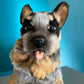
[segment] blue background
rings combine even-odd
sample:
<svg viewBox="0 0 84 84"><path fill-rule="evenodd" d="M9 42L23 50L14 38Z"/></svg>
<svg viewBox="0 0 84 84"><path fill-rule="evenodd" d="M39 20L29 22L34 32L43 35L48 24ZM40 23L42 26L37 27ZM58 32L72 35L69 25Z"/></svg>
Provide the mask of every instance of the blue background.
<svg viewBox="0 0 84 84"><path fill-rule="evenodd" d="M52 12L53 10L62 0L0 0L0 72L3 72L12 70L12 67L11 62L9 58L9 54L11 50L12 50L14 45L16 41L16 40L20 38L20 30L21 26L20 21L20 14L22 9L25 4L30 4L30 5L34 12L38 11L47 11ZM67 20L61 31L62 31L62 38L60 43L61 49L61 54L62 66L67 66L84 73L84 0L63 0L65 1L69 4L70 8L69 9L69 15Z"/></svg>

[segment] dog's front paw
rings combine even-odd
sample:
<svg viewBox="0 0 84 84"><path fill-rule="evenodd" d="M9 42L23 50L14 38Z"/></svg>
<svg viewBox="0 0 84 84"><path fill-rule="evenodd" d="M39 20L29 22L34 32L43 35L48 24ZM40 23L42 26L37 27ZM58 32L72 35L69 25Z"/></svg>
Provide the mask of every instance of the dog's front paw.
<svg viewBox="0 0 84 84"><path fill-rule="evenodd" d="M32 65L31 68L31 72L35 78L36 77L42 79L44 79L47 74L49 74L55 70L55 68L50 59L48 58L50 57L45 57L41 60L35 60Z"/></svg>
<svg viewBox="0 0 84 84"><path fill-rule="evenodd" d="M31 70L33 73L31 74L35 77L40 79L44 79L46 75L46 74L45 70L41 69L40 67L38 68L32 67Z"/></svg>
<svg viewBox="0 0 84 84"><path fill-rule="evenodd" d="M42 65L42 60L40 61L41 60L36 60L32 63L34 64L31 66L31 72L33 76L40 79L44 79L46 75L47 74L45 69L42 67L46 67Z"/></svg>

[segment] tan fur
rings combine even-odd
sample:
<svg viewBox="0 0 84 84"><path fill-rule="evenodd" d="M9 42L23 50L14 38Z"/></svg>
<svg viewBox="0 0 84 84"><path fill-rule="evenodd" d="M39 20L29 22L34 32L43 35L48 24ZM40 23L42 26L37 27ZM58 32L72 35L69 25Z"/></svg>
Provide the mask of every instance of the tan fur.
<svg viewBox="0 0 84 84"><path fill-rule="evenodd" d="M59 15L58 15L54 12L53 14L57 21L60 22L60 18L61 19Z"/></svg>
<svg viewBox="0 0 84 84"><path fill-rule="evenodd" d="M28 20L30 20L34 17L31 16L26 17Z"/></svg>
<svg viewBox="0 0 84 84"><path fill-rule="evenodd" d="M32 59L28 59L23 65L25 67L29 67L31 65L32 61Z"/></svg>
<svg viewBox="0 0 84 84"><path fill-rule="evenodd" d="M28 5L27 6L26 4L22 10L21 15L21 25L23 23L25 18L29 16L32 12L32 11Z"/></svg>
<svg viewBox="0 0 84 84"><path fill-rule="evenodd" d="M27 61L29 55L27 54L22 54L18 53L18 48L20 45L22 41L20 38L16 43L12 52L11 53L11 58L14 64L19 63L21 63Z"/></svg>
<svg viewBox="0 0 84 84"><path fill-rule="evenodd" d="M60 30L59 37L59 42L61 39L61 32Z"/></svg>
<svg viewBox="0 0 84 84"><path fill-rule="evenodd" d="M41 79L44 79L46 75L54 71L55 69L55 68L51 61L49 57L45 56L47 57L43 57L45 58L41 60L35 60L32 66L31 67L31 71L33 74L33 76Z"/></svg>
<svg viewBox="0 0 84 84"><path fill-rule="evenodd" d="M61 77L56 80L56 84L63 84L62 81L62 77Z"/></svg>
<svg viewBox="0 0 84 84"><path fill-rule="evenodd" d="M11 76L11 77L8 83L9 84L16 84L16 81L17 77L15 73Z"/></svg>
<svg viewBox="0 0 84 84"><path fill-rule="evenodd" d="M49 15L48 14L48 18L52 21L53 20L53 16Z"/></svg>
<svg viewBox="0 0 84 84"><path fill-rule="evenodd" d="M64 24L68 15L68 8L69 6L65 3L63 3L56 12L53 12L53 13L55 17L59 23L59 28L61 28Z"/></svg>

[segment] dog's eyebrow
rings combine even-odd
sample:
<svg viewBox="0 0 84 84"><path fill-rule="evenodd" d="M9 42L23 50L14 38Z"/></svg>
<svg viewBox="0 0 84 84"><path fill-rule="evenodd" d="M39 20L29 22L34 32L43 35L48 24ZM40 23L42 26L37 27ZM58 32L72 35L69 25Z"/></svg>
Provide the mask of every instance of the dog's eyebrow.
<svg viewBox="0 0 84 84"><path fill-rule="evenodd" d="M31 22L32 20L25 19L23 24L22 25L24 26L31 25Z"/></svg>
<svg viewBox="0 0 84 84"><path fill-rule="evenodd" d="M59 24L56 20L55 18L52 22L51 20L49 24L52 25L56 26L57 28L59 25Z"/></svg>

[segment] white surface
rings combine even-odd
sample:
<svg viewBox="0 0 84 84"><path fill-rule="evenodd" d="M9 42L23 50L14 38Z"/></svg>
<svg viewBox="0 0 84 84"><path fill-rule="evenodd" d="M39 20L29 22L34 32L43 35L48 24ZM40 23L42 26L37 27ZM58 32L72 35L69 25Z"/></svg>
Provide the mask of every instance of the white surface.
<svg viewBox="0 0 84 84"><path fill-rule="evenodd" d="M10 76L6 76L4 77L0 77L0 84L7 84L8 80L9 80Z"/></svg>

